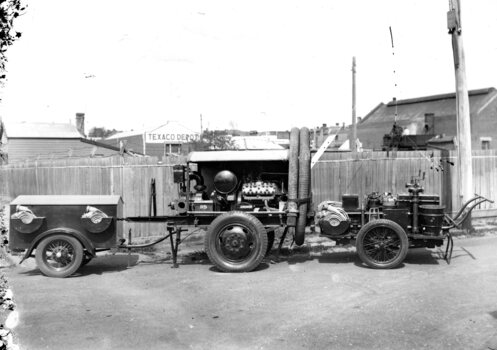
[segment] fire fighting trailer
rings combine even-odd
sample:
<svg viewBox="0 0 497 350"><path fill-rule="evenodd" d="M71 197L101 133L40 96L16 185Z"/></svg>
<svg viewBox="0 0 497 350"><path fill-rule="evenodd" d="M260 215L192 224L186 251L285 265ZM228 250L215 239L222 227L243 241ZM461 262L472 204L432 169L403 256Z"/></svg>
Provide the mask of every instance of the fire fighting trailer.
<svg viewBox="0 0 497 350"><path fill-rule="evenodd" d="M313 208L310 191L311 165L308 128L293 128L291 133L289 150L231 151L210 151L189 153L186 165L173 166L173 180L178 189L178 195L171 204L173 215L157 215L153 210L149 216L123 217L120 196L18 196L11 204L9 245L12 250L25 250L22 261L34 255L38 267L43 274L52 277L67 277L95 257L97 252L117 248L134 249L152 245L169 238L175 266L182 232L193 226L205 229L205 250L211 262L220 270L227 272L247 272L256 269L273 245L276 230L281 229L280 250L287 233L292 235L296 245L304 244L306 228L315 223L322 235L340 244L354 241L360 259L368 266L382 269L393 268L402 263L410 247L440 247L446 242L445 257L449 263L453 245L450 229L460 225L474 207L488 199L478 196L468 201L454 217L445 214L438 195L425 195L418 177L407 185L407 193L397 195L372 193L362 199L356 194L343 194L340 201L325 201ZM164 222L167 231L159 240L147 244L131 245L131 232L124 238L123 221L132 222Z"/></svg>

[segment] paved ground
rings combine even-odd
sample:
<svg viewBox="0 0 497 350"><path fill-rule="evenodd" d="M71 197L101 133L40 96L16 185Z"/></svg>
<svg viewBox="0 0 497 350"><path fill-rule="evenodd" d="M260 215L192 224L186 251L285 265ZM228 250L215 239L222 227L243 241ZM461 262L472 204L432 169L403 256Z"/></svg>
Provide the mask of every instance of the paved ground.
<svg viewBox="0 0 497 350"><path fill-rule="evenodd" d="M132 268L128 268L128 255L99 257L81 269L79 275L64 280L42 277L30 258L26 266L5 270L13 289L21 320L14 332L20 349L316 349L497 349L497 236L457 240L452 264L447 266L436 249L411 251L402 267L392 270L375 270L364 267L352 251L326 251L314 256L308 254L293 256L275 264L267 260L257 271L241 274L220 273L206 261L184 264L178 269L171 269L170 260L159 259L137 264L140 255L131 255Z"/></svg>

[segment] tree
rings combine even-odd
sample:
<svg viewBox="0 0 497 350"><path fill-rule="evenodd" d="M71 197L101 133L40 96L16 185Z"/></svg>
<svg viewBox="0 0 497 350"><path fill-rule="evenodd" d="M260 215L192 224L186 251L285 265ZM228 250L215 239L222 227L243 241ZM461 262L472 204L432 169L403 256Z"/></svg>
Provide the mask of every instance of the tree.
<svg viewBox="0 0 497 350"><path fill-rule="evenodd" d="M6 54L8 47L21 37L21 32L18 32L13 29L14 25L14 20L25 12L26 7L21 4L21 0L0 0L0 73L0 81L4 83L6 76L6 68L7 58Z"/></svg>
<svg viewBox="0 0 497 350"><path fill-rule="evenodd" d="M111 136L121 131L114 129L111 130L104 127L94 127L90 129L88 136L92 138L106 138Z"/></svg>
<svg viewBox="0 0 497 350"><path fill-rule="evenodd" d="M22 15L26 7L21 4L21 0L0 0L0 85L3 85L6 79L6 68L7 58L6 54L8 47L21 37L21 32L18 32L13 29L14 25L14 20L21 15ZM4 131L4 125L0 116L0 164L7 159L7 155L2 149L2 139Z"/></svg>
<svg viewBox="0 0 497 350"><path fill-rule="evenodd" d="M199 140L192 142L193 150L197 151L212 150L224 150L235 149L234 141L231 138L231 137L226 130L213 130L211 131L206 129L202 134Z"/></svg>

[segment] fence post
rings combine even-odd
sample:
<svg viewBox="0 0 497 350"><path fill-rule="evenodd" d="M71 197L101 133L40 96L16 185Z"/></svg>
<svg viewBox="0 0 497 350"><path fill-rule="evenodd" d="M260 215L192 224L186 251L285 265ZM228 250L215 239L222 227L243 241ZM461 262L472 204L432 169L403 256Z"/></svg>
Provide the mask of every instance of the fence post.
<svg viewBox="0 0 497 350"><path fill-rule="evenodd" d="M445 209L447 213L452 213L452 187L450 154L449 150L443 149L445 150L441 150L441 163L443 167L442 186L442 201L446 208Z"/></svg>

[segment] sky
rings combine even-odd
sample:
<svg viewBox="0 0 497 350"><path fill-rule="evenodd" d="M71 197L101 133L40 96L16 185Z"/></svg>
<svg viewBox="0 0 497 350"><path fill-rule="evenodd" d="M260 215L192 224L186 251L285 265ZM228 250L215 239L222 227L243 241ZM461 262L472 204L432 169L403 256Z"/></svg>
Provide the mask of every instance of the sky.
<svg viewBox="0 0 497 350"><path fill-rule="evenodd" d="M305 0L257 0L247 1L225 0L147 0L139 1L117 0L27 0L28 10L15 25L24 35L8 51L7 82L0 92L0 115L6 123L24 121L57 122L74 122L76 112L85 112L87 130L94 127L123 130L153 128L174 120L194 130L236 128L247 130L288 130L293 127L350 124L352 117L352 57L356 57L357 116L364 116L381 102L389 102L392 98L403 99L455 91L454 72L451 39L447 31L448 0ZM497 86L497 0L462 0L462 26L469 90ZM392 27L394 49L389 31Z"/></svg>

